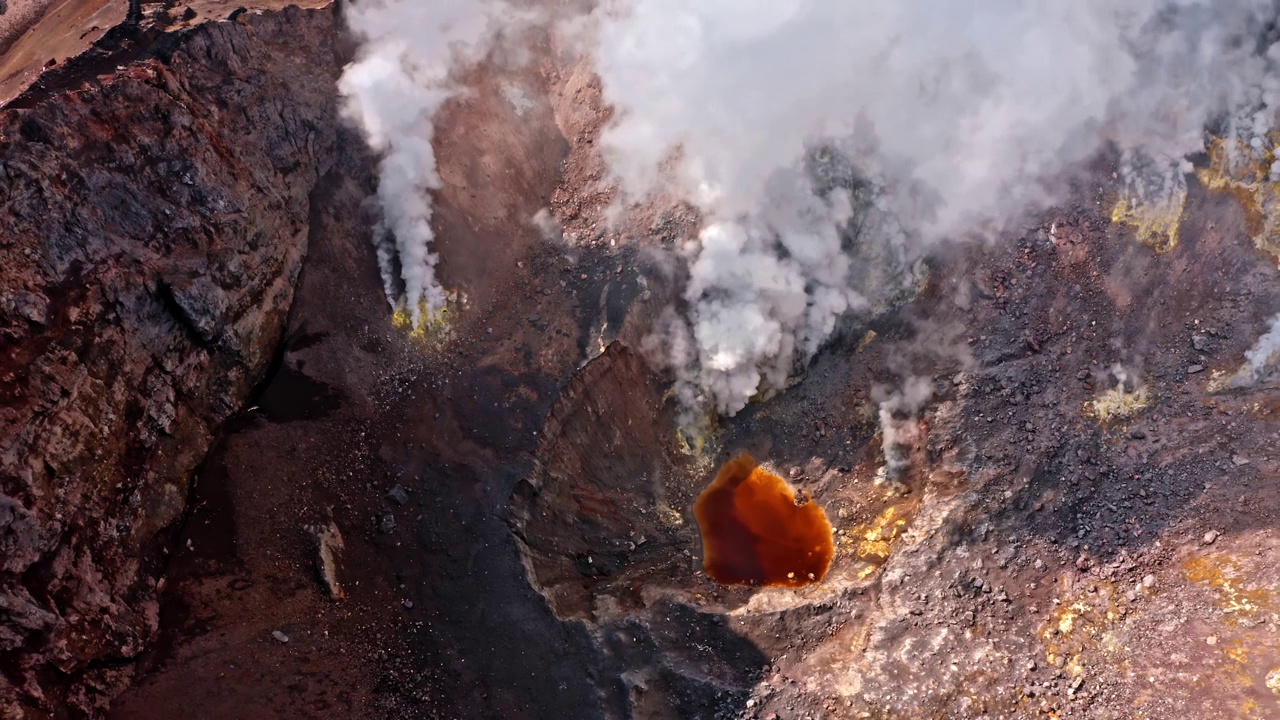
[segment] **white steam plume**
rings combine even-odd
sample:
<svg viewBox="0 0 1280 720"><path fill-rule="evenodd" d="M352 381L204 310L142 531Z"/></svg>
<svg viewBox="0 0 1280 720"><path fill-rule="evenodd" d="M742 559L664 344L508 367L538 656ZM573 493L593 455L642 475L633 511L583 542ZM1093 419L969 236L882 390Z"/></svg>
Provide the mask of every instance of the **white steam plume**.
<svg viewBox="0 0 1280 720"><path fill-rule="evenodd" d="M882 448L885 460L886 480L897 481L910 464L909 453L913 444L919 439L919 427L918 414L934 397L933 381L928 377L914 376L906 379L900 388L885 395L887 388L875 388L874 396L878 397L878 414L882 438Z"/></svg>
<svg viewBox="0 0 1280 720"><path fill-rule="evenodd" d="M851 217L869 215L875 242L930 241L1000 229L1060 196L1063 176L1110 143L1169 171L1155 187L1181 191L1180 158L1203 148L1206 123L1249 142L1267 131L1280 100L1274 67L1280 51L1264 34L1277 9L1271 0L993 0L979 4L929 0L614 0L595 10L596 60L606 99L617 116L602 138L603 152L628 198L637 201L666 181L673 166L685 196L700 207L707 225L689 251L692 277L687 296L694 346L679 370L683 381L705 388L718 412L733 414L757 394L771 392L830 335L838 316L861 301L852 284L844 228ZM853 166L855 182L823 184L813 180L812 156L816 147L832 148Z"/></svg>
<svg viewBox="0 0 1280 720"><path fill-rule="evenodd" d="M1245 354L1245 362L1237 372L1231 377L1225 386L1233 388L1247 388L1257 384L1276 380L1280 380L1280 313L1271 319L1269 328Z"/></svg>
<svg viewBox="0 0 1280 720"><path fill-rule="evenodd" d="M1269 365L1273 366L1277 364L1276 355L1280 353L1280 313L1273 318L1269 329L1246 354L1246 362L1256 375L1261 375L1265 368Z"/></svg>
<svg viewBox="0 0 1280 720"><path fill-rule="evenodd" d="M421 326L423 305L433 313L445 304L445 294L434 275L437 258L429 249L434 236L431 225L432 207L430 192L441 187L432 142L434 134L433 118L442 105L460 90L451 76L451 69L481 59L493 35L495 3L472 0L429 2L414 0L364 0L346 5L346 21L362 44L354 61L345 68L338 87L344 99L343 114L359 126L371 148L380 154L377 196L382 215L373 235L387 299L393 307L403 300L416 327ZM394 273L398 263L404 295Z"/></svg>

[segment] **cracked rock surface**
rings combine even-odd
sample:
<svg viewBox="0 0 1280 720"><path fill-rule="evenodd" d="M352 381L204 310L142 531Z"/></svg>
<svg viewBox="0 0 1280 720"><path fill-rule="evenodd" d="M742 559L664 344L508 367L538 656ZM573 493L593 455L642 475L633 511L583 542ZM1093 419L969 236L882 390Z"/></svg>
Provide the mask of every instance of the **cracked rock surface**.
<svg viewBox="0 0 1280 720"><path fill-rule="evenodd" d="M217 429L262 377L277 345L306 253L311 191L332 160L336 121L334 80L339 69L333 12L293 10L206 24L158 37L130 63L101 78L89 73L67 91L15 102L0 113L0 475L0 700L39 699L59 687L71 687L68 706L90 711L130 674L128 662L158 633L157 570L164 562L163 535L184 515L190 471L202 460Z"/></svg>

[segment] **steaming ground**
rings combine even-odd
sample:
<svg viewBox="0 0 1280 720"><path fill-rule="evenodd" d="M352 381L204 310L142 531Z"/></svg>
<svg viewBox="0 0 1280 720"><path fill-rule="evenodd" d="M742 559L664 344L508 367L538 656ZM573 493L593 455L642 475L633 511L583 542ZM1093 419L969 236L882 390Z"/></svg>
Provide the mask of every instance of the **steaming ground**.
<svg viewBox="0 0 1280 720"><path fill-rule="evenodd" d="M602 136L606 156L629 198L645 197L662 175L662 165L678 152L674 176L711 224L693 249L688 317L697 348L689 362L675 361L683 376L694 375L721 413L732 414L758 393L775 391L830 335L839 317L858 305L858 287L850 287L848 243L888 243L905 239L911 250L942 240L989 236L1062 196L1066 178L1108 143L1123 149L1144 171L1125 170L1142 205L1178 205L1185 192L1182 157L1204 149L1203 133L1208 123L1226 123L1226 134L1265 148L1276 103L1275 54L1264 35L1276 13L1271 3L1063 2L1046 3L996 2L978 8L924 0L891 4L820 2L687 3L651 0L598 9L598 71L617 120ZM875 202L852 213L846 189L816 187L804 159L818 142L835 143L860 181L875 189ZM850 219L884 212L897 222L851 239ZM778 266L756 274L743 273L743 264Z"/></svg>
<svg viewBox="0 0 1280 720"><path fill-rule="evenodd" d="M780 391L839 327L874 302L855 261L868 245L897 256L898 264L877 268L877 283L903 289L918 281L906 268L932 243L994 236L1061 198L1083 163L1107 147L1122 151L1126 195L1138 212L1176 217L1185 198L1186 156L1204 150L1206 127L1231 140L1231 153L1247 164L1274 160L1272 126L1278 98L1275 4L1253 0L1101 0L1034 3L1001 0L975 8L934 0L891 3L784 0L689 3L672 0L623 0L559 22L595 61L605 101L615 112L600 141L620 207L648 202L658 188L696 206L704 224L697 237L678 249L690 278L679 303L686 328L660 327L690 419L707 411L733 416L752 399ZM348 12L364 48L342 81L350 112L383 157L379 193L383 219L376 237L389 301L403 296L418 323L420 299L433 311L445 302L433 269L430 192L439 188L431 145L433 116L455 90L448 73L493 50L497 38L496 19L512 8L480 0L433 9L406 0L364 1ZM835 183L821 169L840 166Z"/></svg>
<svg viewBox="0 0 1280 720"><path fill-rule="evenodd" d="M483 58L490 42L491 23L484 2L421 3L410 0L373 1L345 5L347 22L362 44L356 60L346 68L339 84L346 116L362 129L371 149L380 155L377 204L381 217L373 236L385 294L392 307L403 306L411 316L414 326L422 326L424 310L435 313L445 306L446 295L434 275L437 257L432 251L432 192L442 188L433 146L435 113L460 90L451 72Z"/></svg>
<svg viewBox="0 0 1280 720"><path fill-rule="evenodd" d="M1276 424L1280 407L1264 381L1216 393L1214 384L1250 361L1280 310L1275 259L1258 249L1238 197L1187 179L1179 242L1158 253L1108 216L1120 169L1104 157L1073 195L995 243L935 245L925 267L912 261L925 237L893 209L891 183L868 184L847 142L818 145L776 193L817 190L813 218L844 211L833 193L847 194L857 229L885 242L841 242L850 285L861 296L791 390L728 417L700 453L678 447L667 384L635 356L663 317L678 327L658 339L689 351L692 387L701 383L690 288L703 236L713 226L786 270L791 256L752 229L759 216L710 216L706 204L650 203L610 212L612 174L596 160L609 114L594 67L554 38L535 38L531 64L482 63L434 119L442 188L432 197L440 280L475 299L444 346L431 349L388 326L358 209L375 179L355 156L327 177L278 373L242 426L232 429L196 489L195 514L179 534L165 592L178 612L161 623L177 639L118 708L120 718L166 715L508 718L1036 718L1267 718L1274 712L1280 675ZM700 573L698 530L689 508L724 456L749 449L828 511L838 546L829 579L806 594L720 587ZM339 527L347 550L339 576L348 599L335 603L315 572L314 525ZM1095 412L1123 375L1124 397L1105 421ZM878 481L892 458L903 468L893 484Z"/></svg>
<svg viewBox="0 0 1280 720"><path fill-rule="evenodd" d="M1280 314L1272 319L1268 330L1245 355L1245 363L1236 374L1232 385L1247 386L1266 381L1274 382L1280 379L1280 318Z"/></svg>

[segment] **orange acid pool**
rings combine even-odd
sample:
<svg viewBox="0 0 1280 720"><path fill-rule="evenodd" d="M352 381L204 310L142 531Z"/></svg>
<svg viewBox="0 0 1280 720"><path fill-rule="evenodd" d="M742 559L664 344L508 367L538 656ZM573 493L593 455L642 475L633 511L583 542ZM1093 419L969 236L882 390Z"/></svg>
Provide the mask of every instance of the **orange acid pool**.
<svg viewBox="0 0 1280 720"><path fill-rule="evenodd" d="M796 504L796 490L782 478L762 469L751 455L743 453L726 463L695 503L694 511L702 536L704 570L712 579L724 584L802 586L823 580L834 554L832 527L823 509L814 502Z"/></svg>

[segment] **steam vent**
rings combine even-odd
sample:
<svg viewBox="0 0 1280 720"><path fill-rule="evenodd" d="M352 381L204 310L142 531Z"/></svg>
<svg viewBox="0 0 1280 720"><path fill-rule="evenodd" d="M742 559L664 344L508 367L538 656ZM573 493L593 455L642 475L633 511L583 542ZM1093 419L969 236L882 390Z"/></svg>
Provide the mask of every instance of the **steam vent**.
<svg viewBox="0 0 1280 720"><path fill-rule="evenodd" d="M694 508L701 533L704 554L703 569L709 577L723 584L775 586L802 586L822 581L833 557L832 527L823 509L814 502L797 503L797 491L782 478L763 469L750 454L742 453L725 463L710 486L699 497Z"/></svg>
<svg viewBox="0 0 1280 720"><path fill-rule="evenodd" d="M0 0L0 720L599 720L1280 719L1280 2L1155 0L1000 2L669 2L649 0Z"/></svg>

